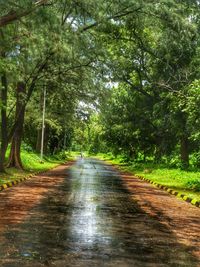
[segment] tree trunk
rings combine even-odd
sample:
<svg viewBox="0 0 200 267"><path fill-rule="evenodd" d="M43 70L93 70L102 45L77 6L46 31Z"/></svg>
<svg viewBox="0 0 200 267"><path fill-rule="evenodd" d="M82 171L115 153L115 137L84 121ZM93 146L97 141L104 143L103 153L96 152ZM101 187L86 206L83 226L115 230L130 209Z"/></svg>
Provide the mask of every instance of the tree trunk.
<svg viewBox="0 0 200 267"><path fill-rule="evenodd" d="M65 127L64 129L64 139L63 146L63 150L66 151L66 143L67 133Z"/></svg>
<svg viewBox="0 0 200 267"><path fill-rule="evenodd" d="M49 133L49 128L48 123L46 126L45 124L44 139L43 150L44 154L46 154L48 149ZM38 153L42 152L41 151L41 145L42 133L42 129L41 127L39 130L38 128L37 134L36 151ZM40 111L41 115L43 112L44 98L44 94L45 93L41 92L40 99ZM40 126L42 127L42 125Z"/></svg>
<svg viewBox="0 0 200 267"><path fill-rule="evenodd" d="M183 169L187 169L189 166L189 143L187 131L187 114L186 116L185 112L181 111L180 115L179 116L179 120L181 132L180 133L180 154L181 164Z"/></svg>
<svg viewBox="0 0 200 267"><path fill-rule="evenodd" d="M36 148L36 152L39 153L41 152L41 147L42 131L42 126L41 124L39 129L38 127L37 133L37 137ZM40 98L40 102L39 109L40 107L40 112L42 115L43 107L43 95L44 95L42 91L41 90Z"/></svg>
<svg viewBox="0 0 200 267"><path fill-rule="evenodd" d="M44 154L47 154L48 150L49 135L50 133L49 125L47 123L45 126L44 141L44 149L43 147L44 151Z"/></svg>
<svg viewBox="0 0 200 267"><path fill-rule="evenodd" d="M37 132L37 137L36 148L36 152L39 153L40 153L41 147L41 137L42 133L41 129L38 129Z"/></svg>
<svg viewBox="0 0 200 267"><path fill-rule="evenodd" d="M180 144L181 145L180 148L181 159L182 165L183 168L186 169L189 167L189 150L188 137L185 135L181 137Z"/></svg>
<svg viewBox="0 0 200 267"><path fill-rule="evenodd" d="M44 140L44 149L43 147L44 154L46 154L48 150L49 133L49 128L48 123L45 127ZM41 140L42 130L40 129L38 129L37 134L36 150L37 153L40 153L41 149Z"/></svg>
<svg viewBox="0 0 200 267"><path fill-rule="evenodd" d="M25 94L25 84L22 82L18 82L17 86L16 107L16 112L15 119L19 121L18 122L16 128L16 129L12 138L11 144L11 148L8 163L8 167L14 167L19 169L23 169L23 167L20 154L21 145L23 132L23 128L25 112L24 98Z"/></svg>
<svg viewBox="0 0 200 267"><path fill-rule="evenodd" d="M5 172L5 168L4 166L5 160L5 156L8 144L7 133L7 93L8 89L6 73L4 73L1 78L2 85L1 90L1 103L2 101L1 110L1 140L0 159L0 172Z"/></svg>

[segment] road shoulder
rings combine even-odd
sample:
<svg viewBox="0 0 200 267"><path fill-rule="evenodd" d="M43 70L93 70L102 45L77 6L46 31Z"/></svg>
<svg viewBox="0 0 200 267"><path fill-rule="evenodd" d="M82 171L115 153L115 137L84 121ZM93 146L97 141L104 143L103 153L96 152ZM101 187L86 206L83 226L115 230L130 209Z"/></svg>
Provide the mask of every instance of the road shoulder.
<svg viewBox="0 0 200 267"><path fill-rule="evenodd" d="M129 191L133 200L137 202L141 209L153 217L157 218L160 222L169 227L172 232L176 235L179 242L186 245L190 245L193 249L192 253L200 259L200 230L199 226L200 218L200 209L182 200L173 195L169 194L168 192L156 187L144 180L140 179L129 173L121 171L116 165L111 167L118 172L122 178L125 185Z"/></svg>

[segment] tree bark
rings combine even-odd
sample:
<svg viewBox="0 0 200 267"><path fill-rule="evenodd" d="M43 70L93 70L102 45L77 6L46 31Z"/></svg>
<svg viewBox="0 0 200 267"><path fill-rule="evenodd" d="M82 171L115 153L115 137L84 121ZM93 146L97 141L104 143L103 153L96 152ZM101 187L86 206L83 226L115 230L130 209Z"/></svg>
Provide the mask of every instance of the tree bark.
<svg viewBox="0 0 200 267"><path fill-rule="evenodd" d="M39 153L40 153L41 147L41 137L42 133L41 135L41 129L38 129L37 132L37 137L36 148L36 152Z"/></svg>
<svg viewBox="0 0 200 267"><path fill-rule="evenodd" d="M1 78L2 85L1 88L1 124L1 140L0 159L0 172L5 172L5 165L4 167L5 160L5 156L8 144L7 133L7 95L8 87L6 73L3 73L2 77Z"/></svg>
<svg viewBox="0 0 200 267"><path fill-rule="evenodd" d="M23 167L20 154L21 142L22 142L23 128L25 112L25 107L24 100L26 88L24 83L22 82L18 82L17 87L16 94L16 111L15 120L18 120L17 126L15 130L14 134L12 138L11 144L11 148L8 163L8 167L14 167L19 169L23 169Z"/></svg>
<svg viewBox="0 0 200 267"><path fill-rule="evenodd" d="M37 137L36 148L36 152L39 153L41 152L41 144L42 134L42 130L41 125L39 129L38 127L37 133ZM41 90L40 99L40 104L39 106L40 110L40 114L42 114L43 106L43 93Z"/></svg>
<svg viewBox="0 0 200 267"><path fill-rule="evenodd" d="M44 140L44 154L46 154L48 150L49 133L49 128L48 123L45 127ZM41 140L42 130L40 129L38 129L37 134L36 150L37 153L40 153L41 147Z"/></svg>
<svg viewBox="0 0 200 267"><path fill-rule="evenodd" d="M44 154L47 154L48 150L48 145L49 139L50 129L48 124L45 125L44 141Z"/></svg>
<svg viewBox="0 0 200 267"><path fill-rule="evenodd" d="M180 143L180 151L182 166L185 170L186 169L189 167L189 146L188 137L185 135L184 134L181 138Z"/></svg>
<svg viewBox="0 0 200 267"><path fill-rule="evenodd" d="M181 164L183 169L187 169L189 166L189 141L187 131L187 114L186 116L185 112L181 111L179 115L180 131L181 129L179 137L180 139L180 156Z"/></svg>
<svg viewBox="0 0 200 267"><path fill-rule="evenodd" d="M46 126L45 124L44 139L43 150L44 154L46 154L48 149L49 132L49 128L48 123ZM41 152L41 148L42 132L42 128L40 128L37 131L37 137L36 148L36 152L39 153ZM44 94L41 90L40 101L40 112L42 115L43 110ZM42 127L42 125L40 126Z"/></svg>

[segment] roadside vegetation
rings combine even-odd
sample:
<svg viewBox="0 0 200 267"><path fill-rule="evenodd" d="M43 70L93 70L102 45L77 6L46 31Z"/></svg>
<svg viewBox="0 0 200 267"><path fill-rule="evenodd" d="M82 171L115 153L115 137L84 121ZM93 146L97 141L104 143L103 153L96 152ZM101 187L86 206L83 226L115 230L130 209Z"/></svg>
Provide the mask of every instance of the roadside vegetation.
<svg viewBox="0 0 200 267"><path fill-rule="evenodd" d="M26 177L34 173L46 171L66 162L74 159L77 154L76 152L68 153L70 152L62 152L56 155L52 155L44 156L43 160L41 161L40 155L33 151L27 150L27 146L26 148L22 148L21 153L21 157L24 169L11 168L7 168L5 169L5 173L2 173L0 177L0 185L1 185L8 182L16 180L20 178ZM7 154L8 156L9 152L8 150Z"/></svg>
<svg viewBox="0 0 200 267"><path fill-rule="evenodd" d="M189 197L194 198L200 201L200 169L196 168L192 168L189 170L181 170L183 169L168 166L165 164L157 164L152 161L144 163L145 162L138 162L129 160L128 162L126 157L119 155L115 157L110 153L105 154L101 153L94 156L107 162L118 166L121 170L129 172L136 175L142 176L151 180L159 184L166 186L179 192L183 193Z"/></svg>

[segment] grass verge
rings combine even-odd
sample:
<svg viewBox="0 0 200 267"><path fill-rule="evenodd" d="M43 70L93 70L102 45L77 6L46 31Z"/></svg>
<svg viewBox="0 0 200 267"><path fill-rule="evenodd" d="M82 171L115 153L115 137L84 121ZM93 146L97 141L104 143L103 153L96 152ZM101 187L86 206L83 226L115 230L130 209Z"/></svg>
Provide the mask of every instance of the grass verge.
<svg viewBox="0 0 200 267"><path fill-rule="evenodd" d="M57 156L45 156L42 162L39 155L33 152L29 152L24 150L22 150L21 155L22 163L23 161L24 170L19 170L14 168L10 168L6 169L6 173L4 174L0 174L0 185L9 182L16 180L20 178L29 176L29 175L34 173L46 171L55 167L67 161L72 160L74 159L74 155L64 153L66 154L64 156L64 154Z"/></svg>
<svg viewBox="0 0 200 267"><path fill-rule="evenodd" d="M112 164L117 165L121 170L129 172L136 175L142 176L152 181L157 183L168 187L176 191L186 195L191 198L200 201L200 170L192 171L186 171L179 169L169 168L165 165L152 163L142 163L128 162L127 164L121 156L114 157L110 154L97 154L97 158L104 160Z"/></svg>

